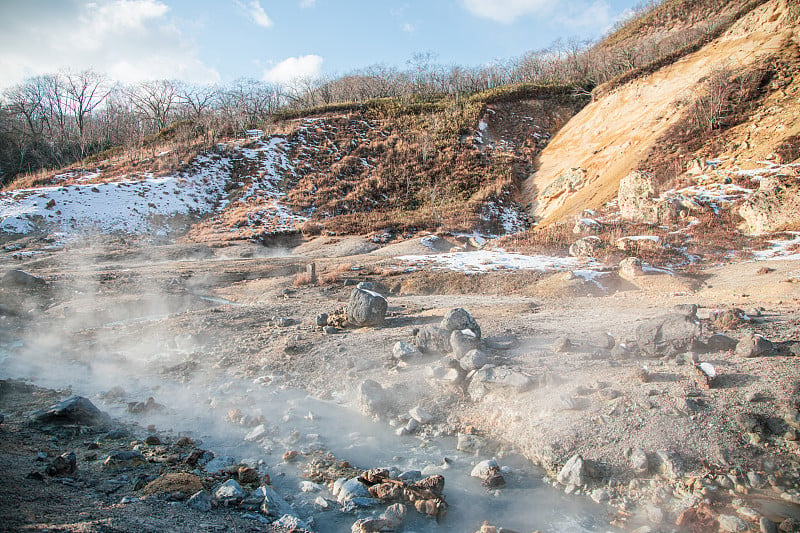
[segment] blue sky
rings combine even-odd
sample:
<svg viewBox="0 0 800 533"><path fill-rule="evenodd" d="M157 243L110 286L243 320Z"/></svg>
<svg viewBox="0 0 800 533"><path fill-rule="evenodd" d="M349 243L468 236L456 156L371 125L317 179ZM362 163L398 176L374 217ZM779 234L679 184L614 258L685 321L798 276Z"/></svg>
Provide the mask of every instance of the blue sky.
<svg viewBox="0 0 800 533"><path fill-rule="evenodd" d="M293 76L340 75L377 63L403 68L415 53L432 53L438 63L477 66L522 55L527 51L547 48L557 39L593 40L601 36L618 19L625 16L639 0L410 0L404 1L354 0L0 0L0 88L17 83L26 77L67 68L74 70L93 68L123 82L169 78L205 83L228 83L241 76L286 84Z"/></svg>

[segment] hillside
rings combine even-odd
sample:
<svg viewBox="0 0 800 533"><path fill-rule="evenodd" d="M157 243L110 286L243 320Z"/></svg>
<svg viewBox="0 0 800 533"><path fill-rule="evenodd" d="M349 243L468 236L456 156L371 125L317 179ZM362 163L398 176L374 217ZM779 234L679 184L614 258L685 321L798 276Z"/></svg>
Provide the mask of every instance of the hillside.
<svg viewBox="0 0 800 533"><path fill-rule="evenodd" d="M563 127L538 157L535 171L524 181L524 199L531 203L531 214L544 225L576 215L586 209L599 209L616 198L621 180L633 170L654 170L665 189L676 184L676 178L683 177L688 164L694 160L720 159L721 164L715 167L722 181L726 171L749 170L766 158L778 163L776 152L800 131L800 104L797 97L800 85L797 79L800 35L794 3L780 0L765 3L740 19L718 39L668 65L609 90L602 86L595 90L595 99ZM573 169L581 169L579 183L565 179ZM711 121L710 127L694 126L694 119ZM710 99L725 100L703 106Z"/></svg>

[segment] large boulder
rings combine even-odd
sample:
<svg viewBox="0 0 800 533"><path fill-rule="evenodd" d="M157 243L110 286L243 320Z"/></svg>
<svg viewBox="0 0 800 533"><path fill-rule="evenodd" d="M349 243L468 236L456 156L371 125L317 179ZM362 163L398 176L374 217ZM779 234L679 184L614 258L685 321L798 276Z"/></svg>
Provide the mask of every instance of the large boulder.
<svg viewBox="0 0 800 533"><path fill-rule="evenodd" d="M346 312L348 322L357 326L379 326L384 324L388 304L385 298L376 292L360 288L356 288L351 293Z"/></svg>
<svg viewBox="0 0 800 533"><path fill-rule="evenodd" d="M73 396L64 400L45 409L39 410L31 414L30 418L32 422L43 424L68 425L99 426L106 426L110 424L111 420L107 414L99 410L91 401L84 397L78 396Z"/></svg>
<svg viewBox="0 0 800 533"><path fill-rule="evenodd" d="M643 353L651 356L664 355L673 355L690 351L701 336L702 330L700 323L695 316L687 316L683 314L673 313L653 318L636 328L636 341Z"/></svg>
<svg viewBox="0 0 800 533"><path fill-rule="evenodd" d="M46 286L45 280L39 277L18 269L13 269L6 272L1 279L1 285L5 287L39 288Z"/></svg>
<svg viewBox="0 0 800 533"><path fill-rule="evenodd" d="M632 221L654 224L667 224L674 223L678 217L678 205L672 200L659 198L658 196L655 178L651 173L640 171L634 171L621 180L618 193L618 200L621 218Z"/></svg>
<svg viewBox="0 0 800 533"><path fill-rule="evenodd" d="M439 327L448 331L462 330L469 329L475 334L479 340L481 336L481 329L474 317L467 311L462 308L455 308L448 311L443 318Z"/></svg>
<svg viewBox="0 0 800 533"><path fill-rule="evenodd" d="M800 179L784 176L764 178L761 182L759 189L746 200L739 208L739 214L744 218L746 229L750 234L760 234L800 228Z"/></svg>

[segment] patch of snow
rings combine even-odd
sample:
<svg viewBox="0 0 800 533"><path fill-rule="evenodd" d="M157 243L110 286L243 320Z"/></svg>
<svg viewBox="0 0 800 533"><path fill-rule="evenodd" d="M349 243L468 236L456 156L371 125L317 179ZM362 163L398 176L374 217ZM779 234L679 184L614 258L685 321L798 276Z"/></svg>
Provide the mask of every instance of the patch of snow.
<svg viewBox="0 0 800 533"><path fill-rule="evenodd" d="M770 249L753 252L753 255L756 260L800 260L800 232L786 232L794 237L790 239L774 240L768 241L773 245Z"/></svg>
<svg viewBox="0 0 800 533"><path fill-rule="evenodd" d="M652 236L642 235L640 236L628 236L617 239L617 242L624 241L640 241L647 240L651 241L655 243L659 243L661 239L657 236Z"/></svg>
<svg viewBox="0 0 800 533"><path fill-rule="evenodd" d="M468 252L457 252L434 255L409 255L396 258L407 265L413 264L418 267L428 266L437 269L467 272L487 272L501 270L517 270L558 271L573 270L581 266L590 268L600 266L595 260L581 260L571 257L561 257L541 255L531 256L497 250L483 250Z"/></svg>

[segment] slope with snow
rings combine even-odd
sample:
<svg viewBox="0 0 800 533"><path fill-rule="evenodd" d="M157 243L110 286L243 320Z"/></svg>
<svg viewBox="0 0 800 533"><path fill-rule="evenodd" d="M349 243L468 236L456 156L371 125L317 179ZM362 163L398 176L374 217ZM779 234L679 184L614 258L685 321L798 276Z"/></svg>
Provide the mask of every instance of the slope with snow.
<svg viewBox="0 0 800 533"><path fill-rule="evenodd" d="M63 185L0 192L0 231L12 234L60 232L69 236L88 232L162 235L186 229L185 224L175 225L176 217L209 215L222 216L232 210L250 221L250 226L258 231L249 231L249 238L255 233L288 231L305 218L290 211L280 200L285 194L281 189L283 174L291 171L283 153L283 137L249 140L255 148L246 148L243 141L234 142L198 156L181 171L160 178L149 174L125 176L122 180L103 183L83 183L90 178L94 181L103 177L101 170L86 176L75 172L56 175L53 180L64 181Z"/></svg>

